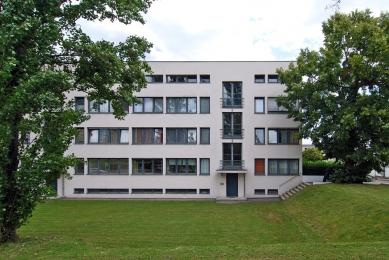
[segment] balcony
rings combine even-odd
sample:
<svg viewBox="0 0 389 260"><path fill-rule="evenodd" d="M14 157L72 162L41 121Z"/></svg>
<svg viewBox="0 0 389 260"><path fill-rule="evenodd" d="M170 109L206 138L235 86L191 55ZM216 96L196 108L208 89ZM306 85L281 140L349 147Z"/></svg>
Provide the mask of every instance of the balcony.
<svg viewBox="0 0 389 260"><path fill-rule="evenodd" d="M221 160L220 163L219 170L228 170L232 171L241 170L245 170L244 160Z"/></svg>
<svg viewBox="0 0 389 260"><path fill-rule="evenodd" d="M227 97L229 98L221 98L221 107L224 108L243 108L244 99L242 98L231 98Z"/></svg>
<svg viewBox="0 0 389 260"><path fill-rule="evenodd" d="M224 129L220 129L221 137L223 139L243 139L244 131L244 129L238 128L233 129L231 128L226 128Z"/></svg>

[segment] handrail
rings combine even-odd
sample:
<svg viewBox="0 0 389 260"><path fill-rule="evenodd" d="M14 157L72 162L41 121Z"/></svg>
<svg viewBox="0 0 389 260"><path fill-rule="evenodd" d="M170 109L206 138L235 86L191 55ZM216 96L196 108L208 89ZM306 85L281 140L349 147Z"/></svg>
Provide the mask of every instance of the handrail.
<svg viewBox="0 0 389 260"><path fill-rule="evenodd" d="M299 176L301 176L301 174L299 174L286 181L280 185L278 186L281 187L282 186L293 179Z"/></svg>

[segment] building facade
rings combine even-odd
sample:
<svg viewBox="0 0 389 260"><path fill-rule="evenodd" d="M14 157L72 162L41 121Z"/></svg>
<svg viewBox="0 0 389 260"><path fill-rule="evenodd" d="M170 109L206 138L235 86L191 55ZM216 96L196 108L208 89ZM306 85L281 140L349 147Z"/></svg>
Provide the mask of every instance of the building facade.
<svg viewBox="0 0 389 260"><path fill-rule="evenodd" d="M93 100L87 100L85 93L71 92L68 97L76 100L76 109L83 109L92 116L90 120L78 126L81 135L75 139L68 151L83 159L89 163L69 170L72 180L62 178L58 180L58 195L63 197L78 198L148 198L175 199L260 198L275 197L302 182L302 142L294 136L298 131L298 123L286 117L285 109L276 105L275 98L283 93L285 86L280 84L276 72L279 67L287 68L289 62L149 62L154 74L146 77L149 82L147 88L135 94L143 103L125 107L129 114L121 121L114 119L109 102L93 110Z"/></svg>

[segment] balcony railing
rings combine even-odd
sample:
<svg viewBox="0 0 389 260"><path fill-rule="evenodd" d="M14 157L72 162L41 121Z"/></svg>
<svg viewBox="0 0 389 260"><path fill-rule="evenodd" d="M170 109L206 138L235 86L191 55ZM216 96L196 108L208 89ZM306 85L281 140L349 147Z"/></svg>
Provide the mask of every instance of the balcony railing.
<svg viewBox="0 0 389 260"><path fill-rule="evenodd" d="M224 129L220 129L221 137L221 138L226 139L243 139L244 133L244 129L236 129L226 128Z"/></svg>
<svg viewBox="0 0 389 260"><path fill-rule="evenodd" d="M221 98L221 107L224 108L241 108L243 107L244 99L242 98Z"/></svg>
<svg viewBox="0 0 389 260"><path fill-rule="evenodd" d="M220 170L243 170L245 169L244 164L244 160L221 160L220 163Z"/></svg>

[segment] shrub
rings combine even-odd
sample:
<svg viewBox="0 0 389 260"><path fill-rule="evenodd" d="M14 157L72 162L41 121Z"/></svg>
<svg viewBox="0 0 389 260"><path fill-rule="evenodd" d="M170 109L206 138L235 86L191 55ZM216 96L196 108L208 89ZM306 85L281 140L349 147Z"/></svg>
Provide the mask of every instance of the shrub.
<svg viewBox="0 0 389 260"><path fill-rule="evenodd" d="M307 148L309 149L305 149L302 153L303 160L314 162L323 160L324 157L321 151L316 148Z"/></svg>
<svg viewBox="0 0 389 260"><path fill-rule="evenodd" d="M307 175L324 176L325 172L325 170L327 167L331 167L335 169L334 170L340 169L344 169L344 165L339 163L337 163L330 161L318 161L314 162L305 160L303 160L303 175Z"/></svg>

